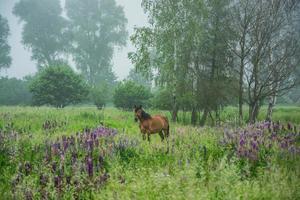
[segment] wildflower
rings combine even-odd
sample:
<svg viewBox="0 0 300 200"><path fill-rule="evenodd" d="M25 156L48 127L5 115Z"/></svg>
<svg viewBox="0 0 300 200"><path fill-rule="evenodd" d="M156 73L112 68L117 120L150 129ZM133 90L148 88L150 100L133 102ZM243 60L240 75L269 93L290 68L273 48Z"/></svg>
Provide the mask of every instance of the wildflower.
<svg viewBox="0 0 300 200"><path fill-rule="evenodd" d="M51 166L52 168L52 172L55 173L57 169L57 163L55 162L53 162Z"/></svg>
<svg viewBox="0 0 300 200"><path fill-rule="evenodd" d="M66 176L66 182L69 186L71 183L71 176Z"/></svg>
<svg viewBox="0 0 300 200"><path fill-rule="evenodd" d="M46 175L40 174L40 179L39 177L40 184L43 188L44 187L46 186L48 181L48 177Z"/></svg>
<svg viewBox="0 0 300 200"><path fill-rule="evenodd" d="M56 188L60 188L62 184L62 181L60 176L55 176L54 179L54 185Z"/></svg>
<svg viewBox="0 0 300 200"><path fill-rule="evenodd" d="M25 170L25 174L26 176L29 175L30 171L31 173L32 168L31 164L29 162L25 162L24 168Z"/></svg>
<svg viewBox="0 0 300 200"><path fill-rule="evenodd" d="M86 164L87 170L89 177L92 177L93 175L93 161L91 157L89 155L86 160Z"/></svg>
<svg viewBox="0 0 300 200"><path fill-rule="evenodd" d="M243 137L241 137L239 142L240 146L244 146L245 145L245 141Z"/></svg>

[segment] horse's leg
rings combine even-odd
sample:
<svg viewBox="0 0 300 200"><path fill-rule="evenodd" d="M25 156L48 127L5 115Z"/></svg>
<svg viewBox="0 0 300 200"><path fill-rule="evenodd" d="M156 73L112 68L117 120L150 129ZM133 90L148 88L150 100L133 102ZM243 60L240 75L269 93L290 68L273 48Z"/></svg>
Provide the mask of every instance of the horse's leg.
<svg viewBox="0 0 300 200"><path fill-rule="evenodd" d="M169 127L168 125L167 129L164 130L164 132L167 142L167 154L169 151Z"/></svg>
<svg viewBox="0 0 300 200"><path fill-rule="evenodd" d="M142 133L142 136L143 140L146 140L146 133Z"/></svg>
<svg viewBox="0 0 300 200"><path fill-rule="evenodd" d="M164 134L162 129L159 133L159 134L161 138L162 143L164 140Z"/></svg>
<svg viewBox="0 0 300 200"><path fill-rule="evenodd" d="M150 133L148 132L147 131L148 141L150 144Z"/></svg>
<svg viewBox="0 0 300 200"><path fill-rule="evenodd" d="M166 138L170 137L169 136L169 125L167 129L164 129L164 133Z"/></svg>

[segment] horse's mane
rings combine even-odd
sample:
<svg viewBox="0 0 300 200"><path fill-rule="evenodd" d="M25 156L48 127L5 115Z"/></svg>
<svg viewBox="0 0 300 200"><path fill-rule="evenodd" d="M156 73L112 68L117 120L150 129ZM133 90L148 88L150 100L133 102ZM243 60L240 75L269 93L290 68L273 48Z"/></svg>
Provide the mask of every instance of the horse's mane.
<svg viewBox="0 0 300 200"><path fill-rule="evenodd" d="M147 113L143 110L142 110L141 114L142 118L148 120L146 119L151 119L151 115Z"/></svg>

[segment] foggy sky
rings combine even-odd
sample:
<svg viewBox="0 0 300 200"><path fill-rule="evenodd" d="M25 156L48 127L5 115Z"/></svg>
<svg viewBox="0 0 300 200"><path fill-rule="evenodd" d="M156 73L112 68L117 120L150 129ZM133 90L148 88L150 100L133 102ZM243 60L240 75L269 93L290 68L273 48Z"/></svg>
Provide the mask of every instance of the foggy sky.
<svg viewBox="0 0 300 200"><path fill-rule="evenodd" d="M0 75L5 76L21 78L27 75L35 73L37 70L35 62L31 60L31 54L29 50L24 48L25 47L21 44L22 34L22 25L16 16L12 15L12 11L14 4L19 0L0 0L0 11L1 15L8 19L10 28L9 45L11 46L11 50L12 64L10 68L6 70L2 70ZM117 4L123 6L126 17L128 21L127 29L129 33L129 36L133 34L133 30L135 26L139 27L147 25L147 18L142 9L141 4L142 0L116 0ZM113 70L117 76L119 80L125 79L129 72L129 70L133 67L127 56L128 52L135 50L128 38L127 46L120 49L116 49L114 57L112 62L113 66ZM65 0L61 0L62 2Z"/></svg>

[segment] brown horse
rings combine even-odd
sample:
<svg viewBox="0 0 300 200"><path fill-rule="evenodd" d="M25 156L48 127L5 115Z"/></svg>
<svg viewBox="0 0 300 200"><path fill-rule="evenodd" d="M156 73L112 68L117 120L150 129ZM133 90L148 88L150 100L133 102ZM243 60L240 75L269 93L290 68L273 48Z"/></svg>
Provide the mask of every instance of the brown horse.
<svg viewBox="0 0 300 200"><path fill-rule="evenodd" d="M150 135L152 134L159 133L160 136L162 141L163 141L165 137L167 139L169 136L169 123L167 118L163 116L159 115L152 116L144 111L142 108L142 106L135 106L134 109L135 117L135 121L139 121L139 127L143 136L144 141L146 138L146 133L147 135L149 143L150 141Z"/></svg>

